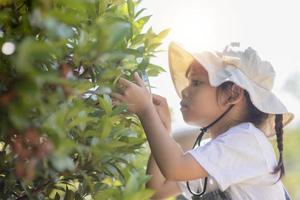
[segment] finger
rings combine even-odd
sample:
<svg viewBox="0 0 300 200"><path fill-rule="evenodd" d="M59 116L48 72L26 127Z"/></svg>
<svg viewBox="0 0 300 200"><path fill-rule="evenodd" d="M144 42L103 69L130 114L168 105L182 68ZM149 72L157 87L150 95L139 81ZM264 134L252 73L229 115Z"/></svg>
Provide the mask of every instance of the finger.
<svg viewBox="0 0 300 200"><path fill-rule="evenodd" d="M161 103L161 101L155 98L152 98L153 102L153 104L158 105L162 104Z"/></svg>
<svg viewBox="0 0 300 200"><path fill-rule="evenodd" d="M120 100L111 95L112 103L114 105L118 103L119 101L120 103Z"/></svg>
<svg viewBox="0 0 300 200"><path fill-rule="evenodd" d="M156 94L152 94L153 98L155 98L155 99L163 101L167 99L166 98L162 96Z"/></svg>
<svg viewBox="0 0 300 200"><path fill-rule="evenodd" d="M161 104L162 103L166 101L166 99L165 98L161 96L156 94L152 94L153 103Z"/></svg>
<svg viewBox="0 0 300 200"><path fill-rule="evenodd" d="M111 95L114 99L115 97L115 100L122 101L123 99L123 95L116 93L111 93Z"/></svg>
<svg viewBox="0 0 300 200"><path fill-rule="evenodd" d="M137 83L139 86L144 87L145 87L145 84L143 80L142 80L137 72L135 72L134 75L134 79Z"/></svg>
<svg viewBox="0 0 300 200"><path fill-rule="evenodd" d="M118 92L122 94L124 93L124 91L127 87L119 83L119 84L116 85L117 89L119 89Z"/></svg>
<svg viewBox="0 0 300 200"><path fill-rule="evenodd" d="M125 86L126 87L130 87L133 83L128 80L124 78L120 77L118 81L118 83Z"/></svg>
<svg viewBox="0 0 300 200"><path fill-rule="evenodd" d="M118 100L112 100L112 104L113 106L117 106L120 105L120 101Z"/></svg>

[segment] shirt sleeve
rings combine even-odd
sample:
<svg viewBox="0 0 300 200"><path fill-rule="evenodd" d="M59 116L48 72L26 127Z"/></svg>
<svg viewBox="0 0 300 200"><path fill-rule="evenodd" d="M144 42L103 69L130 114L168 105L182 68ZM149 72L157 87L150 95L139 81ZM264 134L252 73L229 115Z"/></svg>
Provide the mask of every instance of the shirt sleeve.
<svg viewBox="0 0 300 200"><path fill-rule="evenodd" d="M227 132L220 135L203 146L197 147L193 149L186 151L185 154L191 154L194 159L206 170L211 177L215 179L219 187L222 191L226 190L229 186L238 183L247 181L247 180L268 173L268 168L266 164L266 160L263 155L262 149L254 134L248 131L241 129L235 129L234 132Z"/></svg>

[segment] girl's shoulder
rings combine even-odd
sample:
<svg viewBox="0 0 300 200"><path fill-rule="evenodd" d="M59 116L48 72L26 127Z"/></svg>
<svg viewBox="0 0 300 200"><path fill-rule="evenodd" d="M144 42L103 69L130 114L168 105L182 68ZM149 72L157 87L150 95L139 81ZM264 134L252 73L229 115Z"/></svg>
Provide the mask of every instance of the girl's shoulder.
<svg viewBox="0 0 300 200"><path fill-rule="evenodd" d="M205 144L213 143L210 145L222 145L222 148L227 149L234 150L246 153L250 155L258 154L257 155L262 158L267 165L268 171L272 171L277 164L276 157L273 147L270 141L266 135L258 128L254 124L250 122L244 122L230 128L222 134L217 137L213 140L208 140ZM239 155L243 154L236 154Z"/></svg>
<svg viewBox="0 0 300 200"><path fill-rule="evenodd" d="M242 183L252 180L260 180L260 177L264 175L270 175L277 163L274 151L272 146L265 135L251 123L242 123L229 129L225 132L214 139L205 141L206 143L186 152L187 153L191 154L200 165L215 179L218 184L220 189L224 190L231 185Z"/></svg>
<svg viewBox="0 0 300 200"><path fill-rule="evenodd" d="M236 142L237 139L240 144L244 142L248 143L251 141L253 141L263 146L263 147L271 145L270 141L269 140L265 134L251 122L244 122L239 124L229 128L229 129L215 138L216 141L220 140L225 141L232 141L232 139L236 139L232 142ZM209 140L212 142L213 140Z"/></svg>
<svg viewBox="0 0 300 200"><path fill-rule="evenodd" d="M200 146L203 146L209 143L212 143L216 141L226 141L226 140L230 141L229 137L230 138L236 137L234 138L241 137L253 137L253 133L254 134L260 130L253 129L254 125L250 122L244 122L232 127L231 127L226 131L218 136L214 139L208 138L203 139L200 143Z"/></svg>
<svg viewBox="0 0 300 200"><path fill-rule="evenodd" d="M231 137L232 135L230 134L245 135L243 134L249 135L249 133L257 134L264 134L261 130L256 127L252 122L243 122L231 127L226 131L222 134L221 134L217 137L222 137L230 135Z"/></svg>

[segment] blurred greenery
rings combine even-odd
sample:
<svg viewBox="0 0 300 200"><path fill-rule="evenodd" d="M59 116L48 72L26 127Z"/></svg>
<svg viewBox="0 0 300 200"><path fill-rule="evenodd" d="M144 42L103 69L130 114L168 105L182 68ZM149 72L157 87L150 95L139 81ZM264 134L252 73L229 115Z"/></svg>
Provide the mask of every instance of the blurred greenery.
<svg viewBox="0 0 300 200"><path fill-rule="evenodd" d="M131 80L133 72L140 70L145 71L150 76L155 76L164 71L162 67L152 64L151 59L156 53L162 51L157 49L168 34L169 29L156 33L150 28L144 31L144 26L152 16L142 16L144 9L137 10L140 1L125 0L0 0L0 55L0 195L0 199L126 199L135 200L148 199L154 192L145 188L144 183L150 178L145 174L146 158L141 159L141 155L149 155L149 150L144 146L146 139L140 123L136 116L128 113L126 105L112 106L111 92L118 90L116 82L121 75Z"/></svg>
<svg viewBox="0 0 300 200"><path fill-rule="evenodd" d="M300 158L299 154L300 140L300 126L296 127L298 128L288 129L285 130L284 141L284 151L285 171L285 175L283 178L283 182L286 188L294 200L300 200ZM273 140L273 145L275 151L277 149L275 140L274 142Z"/></svg>

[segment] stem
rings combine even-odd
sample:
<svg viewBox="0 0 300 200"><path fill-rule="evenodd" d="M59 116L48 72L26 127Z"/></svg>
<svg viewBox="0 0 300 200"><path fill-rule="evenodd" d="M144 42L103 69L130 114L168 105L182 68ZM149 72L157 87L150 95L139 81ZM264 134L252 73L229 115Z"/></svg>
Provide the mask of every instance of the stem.
<svg viewBox="0 0 300 200"><path fill-rule="evenodd" d="M47 186L51 183L51 181L47 181L46 183L37 187L33 189L31 193L35 194L41 191ZM22 186L25 191L25 193L28 193L23 195L22 196L17 198L17 200L27 199L28 195L30 198L31 196L27 190L26 190L25 186L21 183Z"/></svg>

